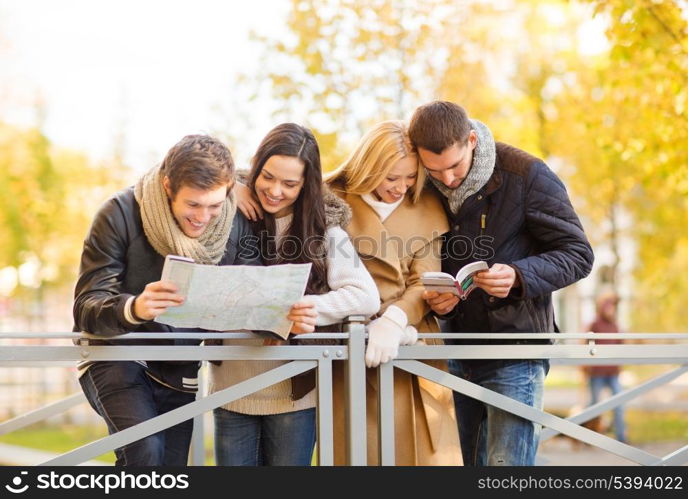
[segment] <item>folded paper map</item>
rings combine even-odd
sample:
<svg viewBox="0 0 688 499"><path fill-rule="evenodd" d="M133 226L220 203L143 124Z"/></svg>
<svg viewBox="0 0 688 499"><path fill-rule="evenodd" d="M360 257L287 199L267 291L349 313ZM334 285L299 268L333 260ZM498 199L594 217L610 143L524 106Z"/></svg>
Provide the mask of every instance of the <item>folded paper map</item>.
<svg viewBox="0 0 688 499"><path fill-rule="evenodd" d="M174 282L185 300L182 305L168 308L166 312L156 318L157 322L181 328L200 328L217 331L240 330L252 330L271 331L286 340L293 323L286 318L290 308L303 297L310 273L311 264L288 264L268 266L221 266L197 264L187 258L170 255L166 258L161 279Z"/></svg>

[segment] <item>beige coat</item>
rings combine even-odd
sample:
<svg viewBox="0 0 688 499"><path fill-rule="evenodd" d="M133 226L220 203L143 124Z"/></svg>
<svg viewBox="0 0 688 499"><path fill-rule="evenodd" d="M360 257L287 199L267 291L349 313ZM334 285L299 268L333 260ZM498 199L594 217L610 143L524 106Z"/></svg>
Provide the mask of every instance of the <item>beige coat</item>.
<svg viewBox="0 0 688 499"><path fill-rule="evenodd" d="M377 214L360 196L341 192L332 187L349 205L353 213L352 221L346 228L362 260L378 286L381 299L380 315L392 303L405 311L410 323L421 332L439 332L438 325L422 297L423 287L419 278L424 271L440 271L441 235L448 230L446 216L440 201L430 193L424 193L414 206L408 195L383 224ZM397 465L461 465L462 461L451 390L400 370L394 370L395 394L394 404L395 418L395 460ZM335 363L334 385L335 443L335 465L346 464L344 373L342 363ZM376 369L367 369L367 402L368 464L378 464L377 424L377 382ZM447 371L446 361L428 361L431 365ZM435 344L442 340L426 341Z"/></svg>

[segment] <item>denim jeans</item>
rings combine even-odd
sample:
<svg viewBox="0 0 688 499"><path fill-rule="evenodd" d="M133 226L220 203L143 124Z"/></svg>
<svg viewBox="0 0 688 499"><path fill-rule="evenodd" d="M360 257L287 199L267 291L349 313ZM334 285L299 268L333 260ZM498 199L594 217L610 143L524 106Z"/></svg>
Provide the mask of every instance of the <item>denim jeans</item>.
<svg viewBox="0 0 688 499"><path fill-rule="evenodd" d="M529 421L454 391L454 398L463 457L465 466L533 466L539 440L540 426ZM544 379L549 369L549 360L452 360L448 361L451 373L466 380L541 410L543 406Z"/></svg>
<svg viewBox="0 0 688 499"><path fill-rule="evenodd" d="M143 366L135 362L125 361L98 361L90 366L79 380L88 401L95 411L105 420L110 434L125 429L186 404L195 400L195 394L174 390L158 383L147 375ZM187 462L194 420L190 419L179 424L129 444L115 450L116 466L185 466Z"/></svg>
<svg viewBox="0 0 688 499"><path fill-rule="evenodd" d="M619 381L618 375L614 374L613 375L595 376L591 376L589 380L591 396L591 406L600 401L600 394L605 387L608 387L612 396L622 391ZM623 411L623 406L617 406L613 411L613 421L616 439L621 442L626 442L626 432Z"/></svg>
<svg viewBox="0 0 688 499"><path fill-rule="evenodd" d="M223 466L310 466L313 454L316 435L315 408L308 409L273 415L248 415L226 410L217 407L214 411L215 433L215 450L216 464Z"/></svg>

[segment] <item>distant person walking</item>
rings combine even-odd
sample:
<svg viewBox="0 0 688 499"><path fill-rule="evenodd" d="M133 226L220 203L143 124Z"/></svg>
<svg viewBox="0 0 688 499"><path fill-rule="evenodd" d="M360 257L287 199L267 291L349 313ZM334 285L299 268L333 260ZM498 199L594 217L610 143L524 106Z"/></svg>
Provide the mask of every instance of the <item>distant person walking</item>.
<svg viewBox="0 0 688 499"><path fill-rule="evenodd" d="M612 396L622 391L619 379L620 365L591 365L585 366L584 371L587 377L590 394L590 406L599 402L602 391L607 387L610 391ZM598 333L619 333L619 328L616 320L618 297L614 292L603 292L596 297L596 316L593 322L588 326L587 331ZM624 419L623 406L619 405L613 411L613 422L616 439L621 442L626 442L626 432ZM620 344L623 340L613 339L596 340L596 344Z"/></svg>

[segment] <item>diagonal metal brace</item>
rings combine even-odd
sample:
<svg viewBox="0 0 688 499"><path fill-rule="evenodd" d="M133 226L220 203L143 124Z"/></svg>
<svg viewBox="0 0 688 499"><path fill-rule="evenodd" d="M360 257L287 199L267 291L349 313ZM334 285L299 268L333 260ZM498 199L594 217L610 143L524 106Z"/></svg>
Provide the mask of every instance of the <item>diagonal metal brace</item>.
<svg viewBox="0 0 688 499"><path fill-rule="evenodd" d="M395 366L483 402L546 427L550 427L562 433L642 465L653 465L660 461L658 457L646 452L560 418L465 380L452 375L446 372L417 361L403 360L405 361L395 361Z"/></svg>
<svg viewBox="0 0 688 499"><path fill-rule="evenodd" d="M40 464L46 466L76 465L83 462L175 425L227 403L238 399L276 383L317 367L317 361L293 361L276 368L173 410L155 417L131 427L85 445Z"/></svg>

